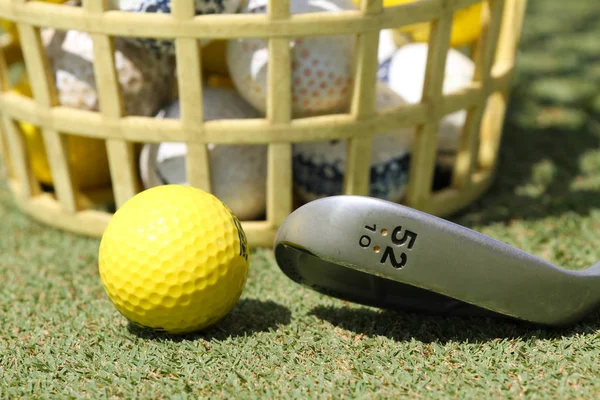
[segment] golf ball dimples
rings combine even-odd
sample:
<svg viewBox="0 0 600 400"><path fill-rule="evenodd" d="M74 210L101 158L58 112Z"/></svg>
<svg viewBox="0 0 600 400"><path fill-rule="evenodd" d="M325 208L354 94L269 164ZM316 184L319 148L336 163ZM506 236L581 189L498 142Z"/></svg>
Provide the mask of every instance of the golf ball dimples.
<svg viewBox="0 0 600 400"><path fill-rule="evenodd" d="M353 81L353 65L354 39L351 35L337 36L320 36L296 38L291 40L292 96L292 110L295 117L317 115L344 111L348 109ZM269 58L268 41L261 39L236 39L228 41L227 56L231 79L243 98L262 112L266 112L268 79ZM333 3L327 0L317 1L291 1L291 13L330 12L338 12L346 9L339 6L340 1ZM247 13L264 13L266 9L264 1L254 1L242 10ZM355 7L350 3L346 5L350 10Z"/></svg>
<svg viewBox="0 0 600 400"><path fill-rule="evenodd" d="M222 319L236 304L246 283L248 268L248 255L246 237L238 220L223 203L211 194L189 186L167 185L147 190L135 196L118 209L111 220L102 238L99 253L99 271L102 283L111 301L122 314L136 325L173 334L183 334L203 329Z"/></svg>
<svg viewBox="0 0 600 400"><path fill-rule="evenodd" d="M111 9L133 12L160 13L171 13L172 0L110 0L109 4ZM196 15L220 14L233 13L237 12L240 5L240 0L194 0L195 10ZM165 53L174 54L175 48L173 40L148 38L132 38L129 40L138 45L156 51ZM202 45L208 44L210 40L201 40Z"/></svg>
<svg viewBox="0 0 600 400"><path fill-rule="evenodd" d="M323 197L342 194L346 160L346 140L335 140L328 142L310 142L295 144L293 151L293 175L295 190L301 201L306 202L315 200ZM375 197L392 201L400 201L404 196L408 179L408 173L410 161L410 151L414 137L414 129L403 129L373 137L371 160L369 195ZM383 84L379 83L377 87L376 106L379 110L400 105L405 103L401 98Z"/></svg>

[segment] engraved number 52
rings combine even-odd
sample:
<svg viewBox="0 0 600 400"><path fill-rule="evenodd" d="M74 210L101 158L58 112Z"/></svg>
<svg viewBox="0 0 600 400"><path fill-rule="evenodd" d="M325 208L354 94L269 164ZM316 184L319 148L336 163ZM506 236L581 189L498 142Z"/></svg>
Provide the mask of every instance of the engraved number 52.
<svg viewBox="0 0 600 400"><path fill-rule="evenodd" d="M401 237L402 230L402 226L397 226L394 230L391 237L392 243L398 246L404 246L408 241L408 249L412 249L417 239L418 235L414 232L407 230L405 231L403 236Z"/></svg>

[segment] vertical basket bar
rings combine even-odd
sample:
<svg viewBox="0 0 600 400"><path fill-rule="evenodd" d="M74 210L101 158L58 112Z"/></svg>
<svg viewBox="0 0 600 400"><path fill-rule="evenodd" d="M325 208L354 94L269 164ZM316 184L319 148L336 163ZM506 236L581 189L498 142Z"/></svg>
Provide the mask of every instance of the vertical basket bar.
<svg viewBox="0 0 600 400"><path fill-rule="evenodd" d="M479 56L476 62L474 81L481 82L481 99L479 104L468 111L467 117L461 138L453 175L452 187L462 188L471 184L473 172L479 157L479 141L483 115L485 111L489 93L489 83L502 21L505 0L489 0L484 3L484 18L483 31L479 43L482 49L477 52Z"/></svg>
<svg viewBox="0 0 600 400"><path fill-rule="evenodd" d="M5 54L5 49L0 48L0 94L10 90L11 85L9 80L8 65ZM6 167L6 173L9 174L11 169L10 153L8 149L8 145L3 121L0 121L0 156L3 162ZM2 116L0 114L0 120L3 120Z"/></svg>
<svg viewBox="0 0 600 400"><path fill-rule="evenodd" d="M117 120L122 117L124 108L120 92L120 86L114 60L115 46L111 37L101 34L90 34L93 42L94 62L94 72L99 99L100 112L106 120ZM138 192L138 185L134 144L125 140L115 139L107 139L106 144L115 200L117 207L121 206ZM83 7L88 14L103 13L108 7L108 0L83 0Z"/></svg>
<svg viewBox="0 0 600 400"><path fill-rule="evenodd" d="M527 4L527 0L505 0L503 19L501 23L500 34L498 45L496 49L496 61L503 63L514 63L522 29Z"/></svg>
<svg viewBox="0 0 600 400"><path fill-rule="evenodd" d="M429 105L431 112L431 117L430 121L416 129L409 179L406 202L413 208L422 209L431 196L434 167L437 150L438 133L441 119L439 104L443 95L443 88L447 54L449 49L451 32L453 20L453 13L448 10L444 10L440 17L432 22L428 53L426 72L422 96L422 102Z"/></svg>
<svg viewBox="0 0 600 400"><path fill-rule="evenodd" d="M39 28L28 24L18 23L17 26L22 46L27 73L35 101L39 106L49 109L57 104L52 75L41 38ZM69 213L77 212L77 201L68 159L68 154L65 137L59 133L42 127L42 134L53 181L57 196L62 208ZM26 0L13 0L24 4Z"/></svg>
<svg viewBox="0 0 600 400"><path fill-rule="evenodd" d="M6 132L8 141L8 149L12 157L10 158L14 171L19 182L20 190L20 194L26 198L30 198L40 193L40 188L38 183L34 177L30 165L24 138L16 122L5 116L2 119L4 127L4 132ZM5 161L8 168L8 157Z"/></svg>
<svg viewBox="0 0 600 400"><path fill-rule="evenodd" d="M202 130L204 119L203 101L202 64L200 43L195 38L176 38L176 52L180 105L180 115L182 127L188 134L186 165L188 183L193 186L209 192L211 191L209 154L206 143L197 143L199 134L203 136ZM194 2L187 0L173 1L172 13L175 18L184 21L194 18L195 14Z"/></svg>
<svg viewBox="0 0 600 400"><path fill-rule="evenodd" d="M351 112L355 119L359 120L371 117L375 112L378 59L378 53L380 30L378 29L358 35L355 52L355 80L351 108ZM348 194L365 195L369 194L371 156L373 137L363 137L348 139L346 170L344 181L344 193ZM382 0L361 0L361 9L364 15L377 15L383 11Z"/></svg>
<svg viewBox="0 0 600 400"><path fill-rule="evenodd" d="M0 49L0 91L4 92L10 89L11 85L9 75L9 68L7 58L5 54L5 49Z"/></svg>
<svg viewBox="0 0 600 400"><path fill-rule="evenodd" d="M483 118L482 125L482 138L479 155L479 163L482 168L495 168L497 164L499 150L507 105L509 85L504 90L491 96L488 101L488 108ZM505 68L513 69L515 64L516 52L520 36L526 5L526 0L506 0L501 30L496 55L496 61L495 65Z"/></svg>
<svg viewBox="0 0 600 400"><path fill-rule="evenodd" d="M6 176L10 177L12 170L13 172L12 162L9 155L10 153L8 149L8 144L6 140L6 131L4 127L3 119L0 123L0 157L4 166L0 165L0 176L2 176L2 172L5 171ZM4 118L0 116L0 119Z"/></svg>
<svg viewBox="0 0 600 400"><path fill-rule="evenodd" d="M271 124L291 124L291 58L289 42L289 38L270 38L269 44L268 92L267 103L267 118ZM288 143L274 143L269 145L268 154L267 199L267 221L274 226L278 226L289 214L292 210L292 145ZM290 0L269 0L268 9L269 18L273 20L288 19L290 14Z"/></svg>

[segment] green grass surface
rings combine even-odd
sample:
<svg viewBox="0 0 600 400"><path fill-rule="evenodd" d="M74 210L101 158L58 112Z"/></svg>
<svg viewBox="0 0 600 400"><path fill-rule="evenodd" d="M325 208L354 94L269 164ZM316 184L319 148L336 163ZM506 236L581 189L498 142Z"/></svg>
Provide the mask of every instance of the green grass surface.
<svg viewBox="0 0 600 400"><path fill-rule="evenodd" d="M600 398L600 313L568 329L547 329L520 323L478 318L451 318L387 312L332 300L290 282L278 269L269 250L253 251L250 276L242 300L227 318L206 333L182 338L158 336L131 328L104 295L97 272L98 241L60 232L37 224L18 211L4 184L0 184L0 396L8 398L106 397L115 398L194 398L198 397L285 398L453 398ZM486 196L453 220L567 268L584 268L600 258L600 5L597 0L532 0L528 12L516 85L506 125L498 179Z"/></svg>

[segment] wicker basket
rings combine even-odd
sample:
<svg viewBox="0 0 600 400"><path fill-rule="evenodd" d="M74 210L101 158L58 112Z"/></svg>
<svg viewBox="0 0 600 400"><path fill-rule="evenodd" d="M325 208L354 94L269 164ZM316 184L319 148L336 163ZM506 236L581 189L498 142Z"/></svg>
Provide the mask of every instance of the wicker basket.
<svg viewBox="0 0 600 400"><path fill-rule="evenodd" d="M289 0L270 0L269 15L213 15L194 18L191 0L173 0L173 15L106 12L106 0L87 0L78 8L24 0L0 0L0 18L17 22L27 74L34 90L34 100L9 92L7 66L17 55L6 34L0 43L0 81L3 91L0 97L1 128L0 149L13 170L9 185L19 207L35 218L55 227L97 237L101 236L112 215L91 207L95 198L107 193L81 193L72 186L63 133L83 135L106 140L112 179L112 195L117 208L140 191L134 142L182 141L188 143L188 183L210 191L207 143L238 144L268 144L267 216L265 221L244 221L243 225L252 246L271 246L277 228L293 209L291 146L293 142L349 138L345 188L346 194L367 194L369 181L369 161L359 156L370 150L372 136L402 127L417 127L405 205L441 216L455 212L478 198L490 185L494 176L507 98L526 0L488 0L484 2L484 29L474 48L476 66L475 79L467 89L448 95L442 95L443 73L454 11L476 4L479 0L427 0L384 9L381 0L362 0L361 11L289 16ZM201 49L197 43L200 38L245 38L270 38L270 58L267 118L255 120L202 122L202 94ZM294 120L291 116L290 66L289 37L317 35L358 34L354 91L350 113ZM179 92L183 110L181 120L162 120L140 117L123 117L115 69L111 36L176 38L178 66ZM379 112L374 107L379 30L398 27L431 20L428 62L422 103ZM39 34L40 27L91 32L94 43L94 65L101 102L99 113L57 106L52 83ZM462 109L469 110L449 188L432 193L437 131L441 117ZM54 192L45 192L34 178L28 162L25 143L15 120L29 121L41 127L55 185Z"/></svg>

